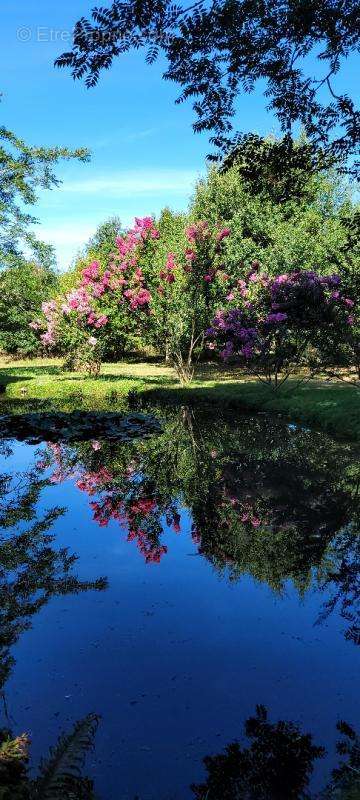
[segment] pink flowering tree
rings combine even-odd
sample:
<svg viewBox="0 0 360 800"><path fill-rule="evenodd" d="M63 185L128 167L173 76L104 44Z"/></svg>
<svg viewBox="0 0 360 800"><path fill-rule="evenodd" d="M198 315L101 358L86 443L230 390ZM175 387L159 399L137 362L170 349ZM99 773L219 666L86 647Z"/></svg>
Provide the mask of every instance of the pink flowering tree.
<svg viewBox="0 0 360 800"><path fill-rule="evenodd" d="M321 275L311 271L295 271L274 277L261 272L259 262L253 262L252 267L245 279L238 280L228 295L228 307L217 312L207 333L210 348L218 353L221 359L238 361L261 379L276 388L286 381L291 374L305 368L312 375L321 370L331 351L335 352L341 342L348 341L354 322L354 301L343 294L341 287L341 278L337 275Z"/></svg>
<svg viewBox="0 0 360 800"><path fill-rule="evenodd" d="M63 297L52 300L43 304L42 309L43 317L31 323L31 327L40 334L40 340L46 353L59 350L66 353L65 365L69 368L77 370L86 369L91 373L98 374L101 362L102 331L108 321L106 315L97 310L89 294L84 286L79 286ZM90 267L95 271L95 264Z"/></svg>
<svg viewBox="0 0 360 800"><path fill-rule="evenodd" d="M68 353L68 365L79 369L85 365L93 372L98 371L106 338L111 333L112 338L125 332L141 338L142 343L166 355L173 364L182 383L188 382L193 376L194 360L203 352L205 333L217 308L225 301L228 279L224 264L226 242L230 229L210 228L207 222L197 222L179 231L172 252L167 249L167 236L162 237L152 217L136 218L133 228L117 238L107 265L101 265L96 260L82 268L78 285L64 296L43 305L43 317L30 324L39 331L42 344L47 349L60 347Z"/></svg>
<svg viewBox="0 0 360 800"><path fill-rule="evenodd" d="M33 321L30 326L39 333L43 347L48 351L59 350L67 354L66 366L76 369L87 369L93 373L98 373L100 366L107 335L119 336L133 332L137 324L133 312L139 308L144 312L148 312L150 297L149 291L145 287L141 269L138 265L140 255L146 252L148 257L152 255L158 233L151 218L136 219L134 228L114 241L114 250L107 265L102 265L96 260L82 268L78 283L71 291L60 297L42 305L42 317Z"/></svg>
<svg viewBox="0 0 360 800"><path fill-rule="evenodd" d="M193 378L195 360L203 351L206 330L216 310L225 299L227 293L226 284L228 279L224 265L225 242L230 233L229 229L210 228L209 224L201 221L190 225L182 232L174 251L167 251L160 237L154 253L143 248L126 272L128 283L124 295L142 330L145 341L158 351L164 353L173 365L182 384L189 382Z"/></svg>

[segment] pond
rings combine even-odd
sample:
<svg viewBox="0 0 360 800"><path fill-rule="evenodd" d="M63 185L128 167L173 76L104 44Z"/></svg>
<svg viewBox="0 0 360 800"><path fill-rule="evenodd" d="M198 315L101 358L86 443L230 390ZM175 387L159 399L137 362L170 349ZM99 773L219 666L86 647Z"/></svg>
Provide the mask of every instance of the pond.
<svg viewBox="0 0 360 800"><path fill-rule="evenodd" d="M1 603L0 674L3 696L0 727L31 735L31 763L34 770L61 733L91 712L100 716L94 750L88 755L85 772L94 782L98 800L175 800L235 798L313 798L331 782L344 778L336 745L343 737L350 752L360 728L358 680L360 631L359 461L353 445L332 441L328 436L267 415L239 416L205 408L172 407L104 414L31 414L1 421L0 583Z"/></svg>

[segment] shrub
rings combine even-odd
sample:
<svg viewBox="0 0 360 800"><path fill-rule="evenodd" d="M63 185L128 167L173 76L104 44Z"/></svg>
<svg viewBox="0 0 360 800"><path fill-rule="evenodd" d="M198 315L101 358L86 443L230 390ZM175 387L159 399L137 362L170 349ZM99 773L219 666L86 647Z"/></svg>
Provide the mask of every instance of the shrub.
<svg viewBox="0 0 360 800"><path fill-rule="evenodd" d="M312 271L294 271L272 278L266 273L261 273L259 262L254 262L245 280L239 280L227 297L231 308L218 312L207 334L210 339L209 347L217 351L223 360L238 359L257 375L276 387L286 380L291 373L303 367L309 368L312 374L319 370L330 353L334 354L341 343L346 344L352 336L352 327L355 321L354 312L354 301L342 294L340 277L336 274L329 276L319 275Z"/></svg>

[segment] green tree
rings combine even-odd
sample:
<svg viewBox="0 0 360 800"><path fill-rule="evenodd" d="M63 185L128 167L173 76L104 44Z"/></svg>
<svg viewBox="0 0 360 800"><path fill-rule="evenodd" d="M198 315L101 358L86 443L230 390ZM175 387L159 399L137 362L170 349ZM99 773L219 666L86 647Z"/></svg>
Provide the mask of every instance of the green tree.
<svg viewBox="0 0 360 800"><path fill-rule="evenodd" d="M57 277L54 271L24 259L19 259L17 265L7 267L0 272L0 350L6 353L14 355L31 356L36 354L39 349L39 342L30 325L35 316L40 313L42 302L46 300L56 291Z"/></svg>
<svg viewBox="0 0 360 800"><path fill-rule="evenodd" d="M255 258L272 275L281 274L293 269L317 270L326 274L349 269L350 252L354 248L349 242L349 231L346 223L353 218L356 207L351 201L347 187L341 184L335 175L330 172L314 175L310 172L301 176L301 189L296 197L292 196L281 200L286 190L284 182L277 175L277 183L262 179L256 171L244 174L237 162L224 171L212 167L205 178L198 182L190 209L192 219L206 219L210 224L218 223L230 227L231 233L227 243L227 268L234 277L243 277L243 272ZM357 258L356 271L360 262Z"/></svg>
<svg viewBox="0 0 360 800"><path fill-rule="evenodd" d="M37 190L42 189L52 189L60 184L52 168L62 160L77 159L83 162L89 160L89 152L82 147L73 151L63 147L46 148L28 145L14 133L1 126L0 136L0 267L17 263L25 247L33 253L36 259L48 267L54 260L52 248L38 240L32 229L37 220L23 208L35 205L37 198Z"/></svg>

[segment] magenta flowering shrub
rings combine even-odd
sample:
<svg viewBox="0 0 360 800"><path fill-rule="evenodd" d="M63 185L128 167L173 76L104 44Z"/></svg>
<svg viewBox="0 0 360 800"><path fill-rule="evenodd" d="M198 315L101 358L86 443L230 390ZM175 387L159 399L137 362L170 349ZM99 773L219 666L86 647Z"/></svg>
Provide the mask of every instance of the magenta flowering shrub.
<svg viewBox="0 0 360 800"><path fill-rule="evenodd" d="M153 218L135 219L134 228L114 242L114 250L109 263L105 269L101 267L98 261L94 261L82 269L78 286L68 293L42 305L43 318L32 322L30 327L39 332L41 341L45 349L59 348L69 354L68 362L78 362L78 366L100 365L102 354L102 346L110 327L119 334L131 329L129 310L133 311L137 309L148 311L151 298L149 291L144 287L144 278L141 269L138 265L142 252L147 246L148 242L154 242L160 235L154 225Z"/></svg>
<svg viewBox="0 0 360 800"><path fill-rule="evenodd" d="M332 359L341 343L347 340L355 321L355 302L343 294L340 277L336 275L322 275L312 271L295 271L274 277L261 272L259 262L253 262L252 267L245 280L238 280L227 295L228 307L217 312L207 333L209 348L217 352L223 360L238 359L251 370L277 385L279 374L284 381L293 371L305 365L314 371L322 366L332 352Z"/></svg>
<svg viewBox="0 0 360 800"><path fill-rule="evenodd" d="M159 249L153 262L144 265L141 275L146 280L142 287L147 290L150 296L144 294L145 307L149 312L147 317L142 314L138 315L139 323L143 327L145 340L159 351L165 353L173 364L181 381L185 383L190 380L193 374L194 358L203 351L205 332L218 305L225 300L227 276L224 267L224 242L230 234L230 229L211 227L204 221L198 221L188 226L183 235L184 243L177 247L177 252L169 251L164 253ZM138 308L133 310L143 312L143 306L137 297ZM133 307L133 294L129 295L131 309ZM132 275L136 278L137 268Z"/></svg>
<svg viewBox="0 0 360 800"><path fill-rule="evenodd" d="M165 353L175 366L182 381L186 382L192 377L194 355L203 350L205 332L219 303L225 301L227 277L223 262L225 241L230 234L229 228L210 228L207 222L201 221L189 225L182 234L184 246L178 244L175 252L167 250L152 217L135 218L134 227L117 238L108 264L102 267L96 260L82 268L78 285L64 296L43 305L43 318L34 321L31 327L39 332L42 344L48 349L59 347L82 364L100 363L104 341L109 336L138 336L143 344L152 346L159 352Z"/></svg>
<svg viewBox="0 0 360 800"><path fill-rule="evenodd" d="M323 275L315 271L295 270L275 277L262 270L259 261L254 261L246 274L239 264L239 277L230 276L226 267L230 229L199 220L187 225L180 219L181 228L172 220L177 235L169 238L161 220L158 227L152 217L135 218L134 226L116 238L114 250L104 262L94 260L82 268L76 286L64 295L43 304L42 317L30 323L45 349L67 353L67 366L98 372L109 340L123 344L116 349L123 351L131 342L136 347L149 347L162 354L173 364L182 384L192 379L195 361L208 349L224 360L236 359L254 373L277 386L293 372L306 365L313 375L318 369L360 357L358 344L359 316L354 300L344 292L339 275Z"/></svg>

